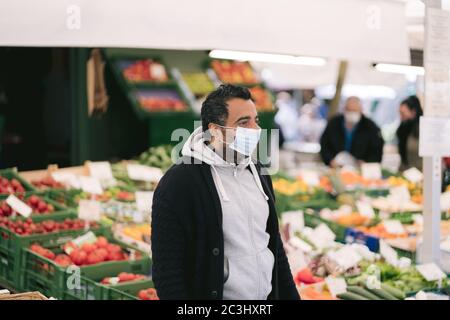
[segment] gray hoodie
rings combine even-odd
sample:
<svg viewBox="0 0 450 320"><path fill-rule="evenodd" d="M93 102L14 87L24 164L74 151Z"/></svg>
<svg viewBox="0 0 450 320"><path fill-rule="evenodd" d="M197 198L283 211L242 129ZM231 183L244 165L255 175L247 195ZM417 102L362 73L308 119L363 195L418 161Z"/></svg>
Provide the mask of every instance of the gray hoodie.
<svg viewBox="0 0 450 320"><path fill-rule="evenodd" d="M182 155L195 158L210 165L214 181L220 197L223 216L224 254L225 258L224 265L224 280L225 278L223 300L266 300L271 291L272 272L274 265L274 257L268 246L270 236L266 231L267 220L269 215L268 198L264 191L255 166L250 157L244 158L238 165L227 162L209 147L205 143L201 126L192 133L182 150Z"/></svg>

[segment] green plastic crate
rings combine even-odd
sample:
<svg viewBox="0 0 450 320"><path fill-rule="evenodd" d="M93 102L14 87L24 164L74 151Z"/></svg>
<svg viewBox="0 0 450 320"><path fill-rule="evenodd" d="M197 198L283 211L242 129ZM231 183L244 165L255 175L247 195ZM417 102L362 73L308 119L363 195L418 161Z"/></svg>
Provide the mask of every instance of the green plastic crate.
<svg viewBox="0 0 450 320"><path fill-rule="evenodd" d="M39 243L44 246L58 246L86 232L83 230L68 230L54 233L27 235L29 236L21 236L14 233L8 229L0 226L0 257L4 257L0 261L0 282L8 283L15 287L18 291L22 289L20 280L21 274L20 265L21 267L22 252L23 248L27 248L34 243ZM67 218L77 218L76 214L72 212L67 212L65 215L61 213L59 217L52 218L52 220L61 221ZM101 226L99 228L95 229L99 234L108 235L108 230Z"/></svg>
<svg viewBox="0 0 450 320"><path fill-rule="evenodd" d="M95 299L101 298L101 290L98 290L99 284L90 279L101 278L113 274L117 274L124 271L147 274L151 266L151 260L149 256L136 248L119 241L110 239L110 242L119 244L123 247L141 252L142 257L133 261L112 261L100 263L95 265L83 266L79 268L80 272L80 287L72 289L68 287L68 283L74 283L74 275L67 272L68 269L58 266L54 262L39 255L26 248L22 250L23 257L21 261L21 287L25 290L33 291L37 290L49 296L64 300ZM57 254L63 252L59 245L56 247L47 247Z"/></svg>
<svg viewBox="0 0 450 320"><path fill-rule="evenodd" d="M145 280L137 281L133 282L120 284L113 286L104 286L106 290L103 290L103 294L102 300L139 300L137 296L140 290L151 288L154 288L154 284L152 280L147 279Z"/></svg>
<svg viewBox="0 0 450 320"><path fill-rule="evenodd" d="M36 191L36 188L29 183L23 178L19 175L17 168L9 168L11 169L6 169L0 170L0 176L4 177L10 180L14 178L18 180L22 185L25 189L25 191ZM4 195L6 194L1 194Z"/></svg>

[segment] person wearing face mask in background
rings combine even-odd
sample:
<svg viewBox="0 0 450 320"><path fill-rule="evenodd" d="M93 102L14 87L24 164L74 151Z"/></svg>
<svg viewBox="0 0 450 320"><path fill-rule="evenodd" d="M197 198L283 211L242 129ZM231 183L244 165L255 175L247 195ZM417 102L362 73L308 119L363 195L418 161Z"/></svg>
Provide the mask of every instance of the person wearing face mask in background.
<svg viewBox="0 0 450 320"><path fill-rule="evenodd" d="M381 162L384 143L380 130L376 124L362 114L362 103L358 97L349 97L345 103L344 113L336 116L329 120L328 124L320 140L321 148L320 152L322 159L325 164L335 168L347 164L352 165L361 164L365 162Z"/></svg>
<svg viewBox="0 0 450 320"><path fill-rule="evenodd" d="M154 193L152 209L152 256L153 264L152 277L160 299L213 299L236 300L299 299L298 294L280 236L277 216L274 204L274 195L270 176L261 174L261 168L254 156L261 132L257 111L248 89L231 85L222 85L206 97L201 110L202 126L194 131L184 145L182 151L183 157L171 167L160 181Z"/></svg>
<svg viewBox="0 0 450 320"><path fill-rule="evenodd" d="M418 152L419 130L419 120L423 113L419 99L415 96L411 96L401 102L399 110L401 123L397 130L398 146L401 159L401 165L400 170L405 170L412 167L417 167L420 171L422 168L422 160L419 156Z"/></svg>

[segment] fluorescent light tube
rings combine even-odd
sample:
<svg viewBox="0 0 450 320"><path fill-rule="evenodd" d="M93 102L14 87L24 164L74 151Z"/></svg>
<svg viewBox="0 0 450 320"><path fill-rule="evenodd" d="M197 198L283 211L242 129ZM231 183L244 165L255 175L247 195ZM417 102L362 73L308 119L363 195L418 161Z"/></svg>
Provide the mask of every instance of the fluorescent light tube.
<svg viewBox="0 0 450 320"><path fill-rule="evenodd" d="M265 62L272 63L293 64L298 65L321 66L326 65L326 59L318 57L295 56L291 55L275 54L248 52L225 50L213 50L208 54L211 58L232 60L245 61Z"/></svg>
<svg viewBox="0 0 450 320"><path fill-rule="evenodd" d="M393 73L398 73L408 75L424 75L425 71L423 67L406 65L394 64L379 63L374 66L377 71Z"/></svg>

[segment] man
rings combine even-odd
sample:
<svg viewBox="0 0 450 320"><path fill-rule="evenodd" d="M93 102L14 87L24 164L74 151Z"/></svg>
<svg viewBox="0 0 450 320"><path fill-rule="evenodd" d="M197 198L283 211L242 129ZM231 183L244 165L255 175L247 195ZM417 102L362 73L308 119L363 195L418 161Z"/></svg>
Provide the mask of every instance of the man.
<svg viewBox="0 0 450 320"><path fill-rule="evenodd" d="M341 159L355 158L358 164L366 162L381 162L384 142L380 130L373 121L365 117L362 113L362 105L360 99L356 97L350 97L346 100L344 114L336 116L330 120L320 140L321 146L320 154L325 164L333 167L337 167L345 164ZM347 157L343 157L343 155L352 155Z"/></svg>
<svg viewBox="0 0 450 320"><path fill-rule="evenodd" d="M251 156L259 140L260 131L257 112L248 89L230 85L222 85L215 91L209 94L201 108L202 127L195 130L183 147L181 161L170 168L160 182L154 194L152 212L152 233L153 279L160 299L299 299L280 237L271 180L269 176L261 175L260 165L254 163Z"/></svg>

